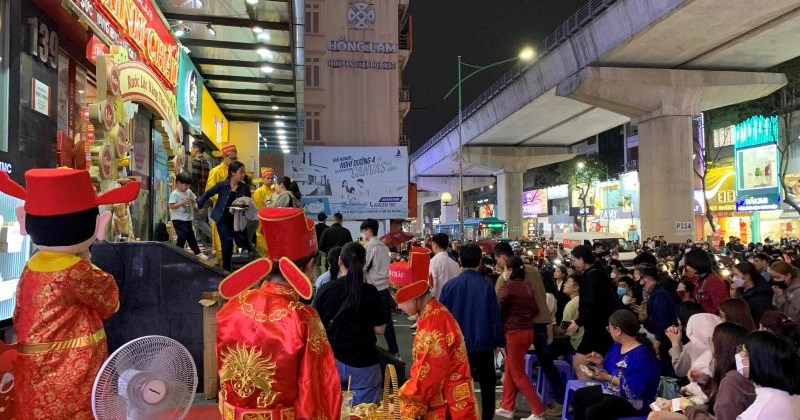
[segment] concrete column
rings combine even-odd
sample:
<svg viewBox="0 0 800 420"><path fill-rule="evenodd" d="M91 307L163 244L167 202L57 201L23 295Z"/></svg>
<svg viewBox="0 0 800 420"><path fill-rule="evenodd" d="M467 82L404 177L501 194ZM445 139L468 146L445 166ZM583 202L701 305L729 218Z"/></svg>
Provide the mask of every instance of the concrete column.
<svg viewBox="0 0 800 420"><path fill-rule="evenodd" d="M497 199L496 212L499 219L506 221L508 230L507 236L512 239L522 235L522 202L523 180L523 173L519 172L503 172L497 175Z"/></svg>
<svg viewBox="0 0 800 420"><path fill-rule="evenodd" d="M650 237L656 235L664 235L667 240L677 242L684 242L688 239L694 239L694 230L676 230L677 222L691 222L695 221L693 205L693 180L694 174L692 157L693 149L692 116L661 116L639 123L639 146L640 210L642 229L641 237Z"/></svg>

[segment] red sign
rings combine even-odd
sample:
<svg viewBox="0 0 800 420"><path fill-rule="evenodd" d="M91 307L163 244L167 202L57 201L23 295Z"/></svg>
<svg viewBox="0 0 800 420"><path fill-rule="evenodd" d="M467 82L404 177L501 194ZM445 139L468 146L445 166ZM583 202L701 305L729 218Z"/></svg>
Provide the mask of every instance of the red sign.
<svg viewBox="0 0 800 420"><path fill-rule="evenodd" d="M160 15L150 0L70 0L76 9L82 11L88 19L97 25L115 45L125 46L134 53L131 58L143 61L156 72L169 89L174 89L177 80L178 68L178 46L172 35L168 26L164 24Z"/></svg>

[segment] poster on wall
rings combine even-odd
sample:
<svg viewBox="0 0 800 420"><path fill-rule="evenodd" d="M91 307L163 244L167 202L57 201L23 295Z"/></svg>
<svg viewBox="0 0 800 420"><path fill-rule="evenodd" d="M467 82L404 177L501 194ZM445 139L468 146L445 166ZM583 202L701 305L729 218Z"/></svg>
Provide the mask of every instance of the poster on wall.
<svg viewBox="0 0 800 420"><path fill-rule="evenodd" d="M408 216L408 157L406 148L394 147L361 147L357 148L339 147L305 147L303 155L285 155L284 166L286 175L299 183L306 214L312 216L324 211L328 215L338 212L349 220L404 218Z"/></svg>

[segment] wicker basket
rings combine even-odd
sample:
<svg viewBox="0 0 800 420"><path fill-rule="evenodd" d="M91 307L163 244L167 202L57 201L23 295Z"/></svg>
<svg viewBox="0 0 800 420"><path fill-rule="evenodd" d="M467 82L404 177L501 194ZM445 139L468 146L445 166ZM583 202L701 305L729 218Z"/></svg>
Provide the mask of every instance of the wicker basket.
<svg viewBox="0 0 800 420"><path fill-rule="evenodd" d="M398 395L399 391L397 373L394 366L390 364L385 367L383 394L383 398L376 412L368 416L366 420L400 420L400 408Z"/></svg>

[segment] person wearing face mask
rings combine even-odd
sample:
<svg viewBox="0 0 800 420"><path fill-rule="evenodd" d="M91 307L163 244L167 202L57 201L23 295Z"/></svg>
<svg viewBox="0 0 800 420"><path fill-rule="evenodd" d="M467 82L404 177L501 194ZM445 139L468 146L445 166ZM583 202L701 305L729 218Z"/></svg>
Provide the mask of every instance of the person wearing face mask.
<svg viewBox="0 0 800 420"><path fill-rule="evenodd" d="M732 281L738 288L738 294L747 304L750 309L754 322L758 323L763 313L772 308L772 302L773 294L754 265L747 262L742 262L734 267L732 271L733 276Z"/></svg>
<svg viewBox="0 0 800 420"><path fill-rule="evenodd" d="M678 284L676 292L679 298L682 302L694 301L694 295L695 283L685 280L681 280Z"/></svg>
<svg viewBox="0 0 800 420"><path fill-rule="evenodd" d="M744 343L735 356L737 371L752 381L755 386L756 399L737 419L740 420L761 420L794 419L800 418L800 374L800 358L795 347L789 340L774 333L766 331L755 331L747 336Z"/></svg>
<svg viewBox="0 0 800 420"><path fill-rule="evenodd" d="M719 314L719 303L723 300L729 298L729 289L726 285L713 270L713 260L708 253L698 249L694 249L686 253L685 260L685 264L684 275L690 279L697 278L697 286L695 290L695 299L703 308L708 313Z"/></svg>
<svg viewBox="0 0 800 420"><path fill-rule="evenodd" d="M655 336L653 344L659 354L659 364L662 376L674 376L674 371L669 357L670 341L666 334L666 330L677 322L676 313L677 303L666 289L659 285L658 278L659 273L656 267L650 264L641 264L635 267L634 276L643 288L648 315L644 322L644 327Z"/></svg>
<svg viewBox="0 0 800 420"><path fill-rule="evenodd" d="M636 299L634 296L634 290L635 284L634 280L630 277L626 276L615 278L617 286L617 294L623 307L633 310L636 303Z"/></svg>
<svg viewBox="0 0 800 420"><path fill-rule="evenodd" d="M787 263L781 261L771 264L772 281L771 284L773 292L773 305L792 319L796 323L800 322L800 281L798 281L798 269Z"/></svg>
<svg viewBox="0 0 800 420"><path fill-rule="evenodd" d="M711 375L700 373L690 372L690 376L697 382L710 383L710 392L709 399L706 404L684 407L684 413L670 411L671 407L667 406L661 408L665 411L653 412L648 416L648 420L734 420L755 401L755 389L752 383L737 371L735 357L737 350L743 343L748 332L741 326L731 323L723 323L716 326L711 341L711 351L713 356Z"/></svg>

